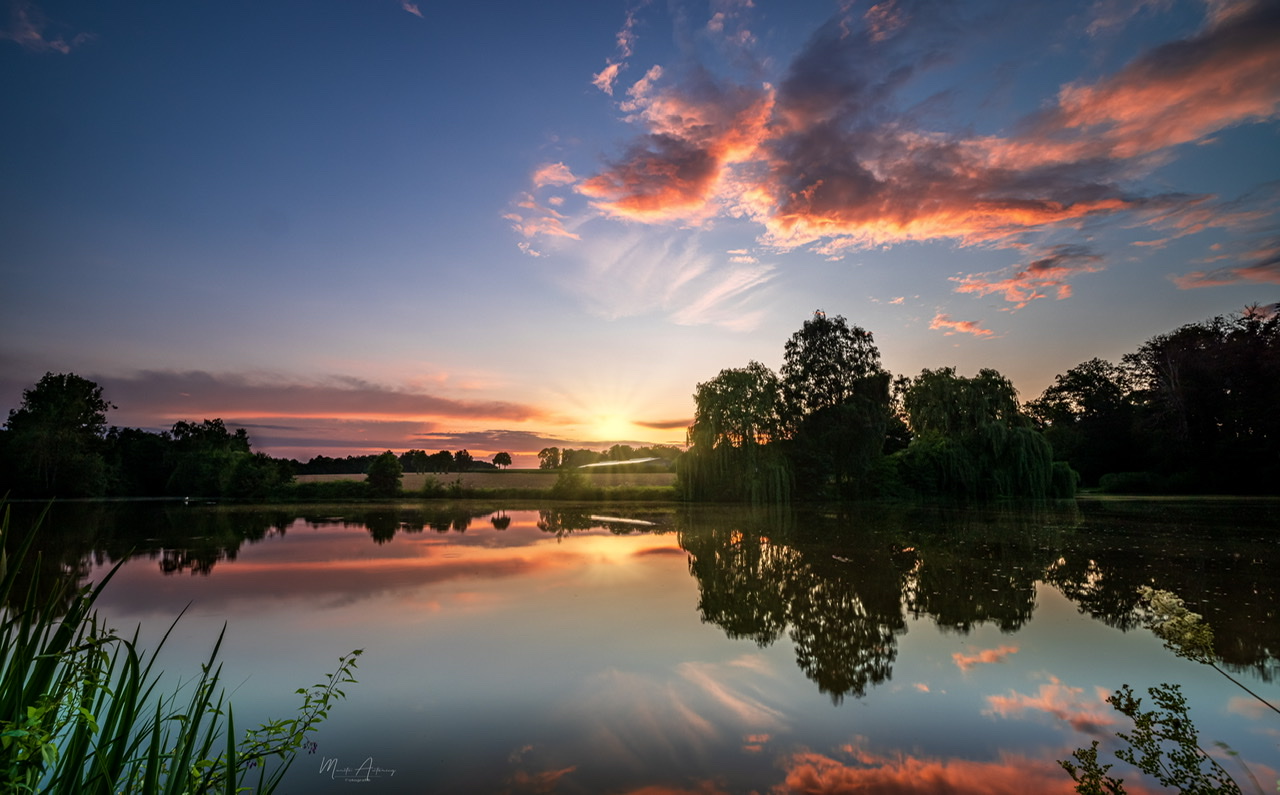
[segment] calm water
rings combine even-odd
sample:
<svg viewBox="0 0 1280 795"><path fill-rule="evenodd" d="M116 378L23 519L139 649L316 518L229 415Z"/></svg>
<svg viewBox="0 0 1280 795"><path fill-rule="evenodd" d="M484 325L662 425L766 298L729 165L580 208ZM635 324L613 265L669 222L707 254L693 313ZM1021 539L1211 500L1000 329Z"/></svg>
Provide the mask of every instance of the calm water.
<svg viewBox="0 0 1280 795"><path fill-rule="evenodd" d="M450 793L1071 792L1071 783L1055 761L1124 727L1102 698L1117 686L1181 682L1207 748L1215 739L1231 744L1271 792L1280 766L1280 720L1211 668L1174 657L1134 619L1135 588L1143 583L1175 591L1214 625L1223 667L1273 702L1280 702L1280 502L1082 501L1052 506L971 510L866 506L847 513L586 507L580 510L493 510L482 506L389 510L333 506L270 510L153 504L56 506L44 554L47 573L92 580L130 549L137 550L105 592L100 608L113 626L156 638L184 605L191 604L162 659L168 671L196 671L226 621L225 672L240 726L293 713L299 701L293 690L319 681L349 649L364 648L357 679L317 735L318 753L300 757L287 780L287 792ZM377 775L356 784L360 767Z"/></svg>

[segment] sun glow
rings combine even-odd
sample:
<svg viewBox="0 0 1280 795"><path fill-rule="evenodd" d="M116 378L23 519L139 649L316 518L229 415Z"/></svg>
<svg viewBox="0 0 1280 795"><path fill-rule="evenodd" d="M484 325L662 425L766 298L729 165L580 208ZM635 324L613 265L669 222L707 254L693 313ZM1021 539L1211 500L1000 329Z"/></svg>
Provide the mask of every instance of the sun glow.
<svg viewBox="0 0 1280 795"><path fill-rule="evenodd" d="M642 429L637 428L630 420L618 414L600 414L593 417L589 426L589 431L594 438L601 441L632 440L639 438Z"/></svg>

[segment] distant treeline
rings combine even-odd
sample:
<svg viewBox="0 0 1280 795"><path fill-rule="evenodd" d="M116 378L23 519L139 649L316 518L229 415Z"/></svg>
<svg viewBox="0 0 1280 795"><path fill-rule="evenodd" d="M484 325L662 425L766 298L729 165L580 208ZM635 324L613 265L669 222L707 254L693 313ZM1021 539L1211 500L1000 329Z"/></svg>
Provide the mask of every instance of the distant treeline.
<svg viewBox="0 0 1280 795"><path fill-rule="evenodd" d="M443 473L497 469L496 464L474 458L466 449L453 452L442 450L431 455L422 450L411 449L397 456L403 472L424 473ZM321 455L315 456L305 463L295 463L295 471L297 475L362 474L367 473L371 464L378 458L379 454L358 455L337 458Z"/></svg>
<svg viewBox="0 0 1280 795"><path fill-rule="evenodd" d="M1079 482L1113 491L1243 493L1280 493L1280 311L1279 305L1187 325L1151 339L1116 365L1096 358L1072 368L1036 399L1021 405L1011 381L990 368L966 378L949 366L897 378L883 368L871 332L819 312L786 342L780 374L755 361L697 385L689 446L678 467L680 489L686 499L755 502L939 495L972 499L1071 496Z"/></svg>
<svg viewBox="0 0 1280 795"><path fill-rule="evenodd" d="M660 471L666 471L684 453L680 448L669 445L642 446L637 448L624 444L616 444L605 450L597 451L585 449L550 447L542 449L538 454L540 468L549 470L569 469L606 462L619 462L643 459L658 459L648 463L648 468ZM637 467L646 466L639 463Z"/></svg>

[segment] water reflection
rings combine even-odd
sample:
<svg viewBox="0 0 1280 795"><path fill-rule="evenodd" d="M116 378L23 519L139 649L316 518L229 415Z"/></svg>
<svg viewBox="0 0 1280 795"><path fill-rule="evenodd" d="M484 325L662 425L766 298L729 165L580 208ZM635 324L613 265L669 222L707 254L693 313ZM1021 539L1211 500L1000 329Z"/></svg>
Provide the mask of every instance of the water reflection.
<svg viewBox="0 0 1280 795"><path fill-rule="evenodd" d="M1250 503L1210 506L1089 502L965 510L936 506L860 506L844 511L738 510L730 508L559 506L517 510L463 502L428 505L237 508L172 504L56 505L42 545L45 572L74 584L134 552L106 593L103 608L118 626L165 625L190 601L174 651L202 662L206 638L230 620L226 665L243 684L236 707L291 692L316 663L354 647L369 648L358 684L322 739L322 754L396 768L396 783L379 782L379 792L792 792L841 791L1070 792L1055 759L1114 733L1118 724L1103 697L1137 671L1194 685L1197 666L1165 652L1147 632L1117 632L1131 626L1138 583L1176 591L1214 624L1223 660L1264 673L1276 670L1277 516ZM1255 759L1272 759L1265 718L1215 680L1196 693L1197 723L1247 726L1246 736L1216 734ZM304 765L291 772L290 791L337 792Z"/></svg>
<svg viewBox="0 0 1280 795"><path fill-rule="evenodd" d="M698 587L697 612L731 639L749 639L762 649L788 637L800 669L835 703L891 680L899 639L909 620L928 619L942 630L964 636L987 624L1009 634L1025 626L1036 610L1036 583L1052 583L1087 615L1125 631L1134 627L1137 586L1150 585L1177 593L1215 628L1216 651L1225 666L1253 670L1268 681L1278 673L1280 572L1275 563L1280 521L1273 501L1213 503L1171 501L1107 501L979 508L868 505L846 512L651 507L603 512L599 506L561 506L536 510L535 528L556 539L603 530L619 535L674 532ZM426 506L322 506L246 508L160 503L62 503L52 506L40 545L39 575L44 586L86 583L93 569L132 557L152 560L163 575L210 575L220 566L236 561L242 548L304 528L342 527L363 530L377 546L425 532L459 537L476 525L503 531L512 526L511 514L488 506L461 502ZM25 527L43 506L14 505L13 527ZM502 542L516 546L531 543L524 538Z"/></svg>

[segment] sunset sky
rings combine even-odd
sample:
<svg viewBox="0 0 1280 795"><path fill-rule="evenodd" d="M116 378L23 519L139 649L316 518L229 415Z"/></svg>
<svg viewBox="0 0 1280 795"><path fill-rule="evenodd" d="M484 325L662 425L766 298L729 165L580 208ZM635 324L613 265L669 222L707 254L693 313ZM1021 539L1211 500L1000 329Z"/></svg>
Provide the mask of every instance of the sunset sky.
<svg viewBox="0 0 1280 795"><path fill-rule="evenodd" d="M442 0L294 0L206 3L0 0L0 398L4 415L45 372L76 372L103 385L114 425L159 429L212 416L248 430L256 450L303 459L393 449L505 451L527 466L541 447L683 442L696 384L754 359L778 369L786 339L818 308L872 331L889 371L912 375L927 367L997 368L1032 400L1060 373L1094 356L1115 360L1158 333L1280 296L1280 2L1152 0L1042 3L753 0L446 2Z"/></svg>

